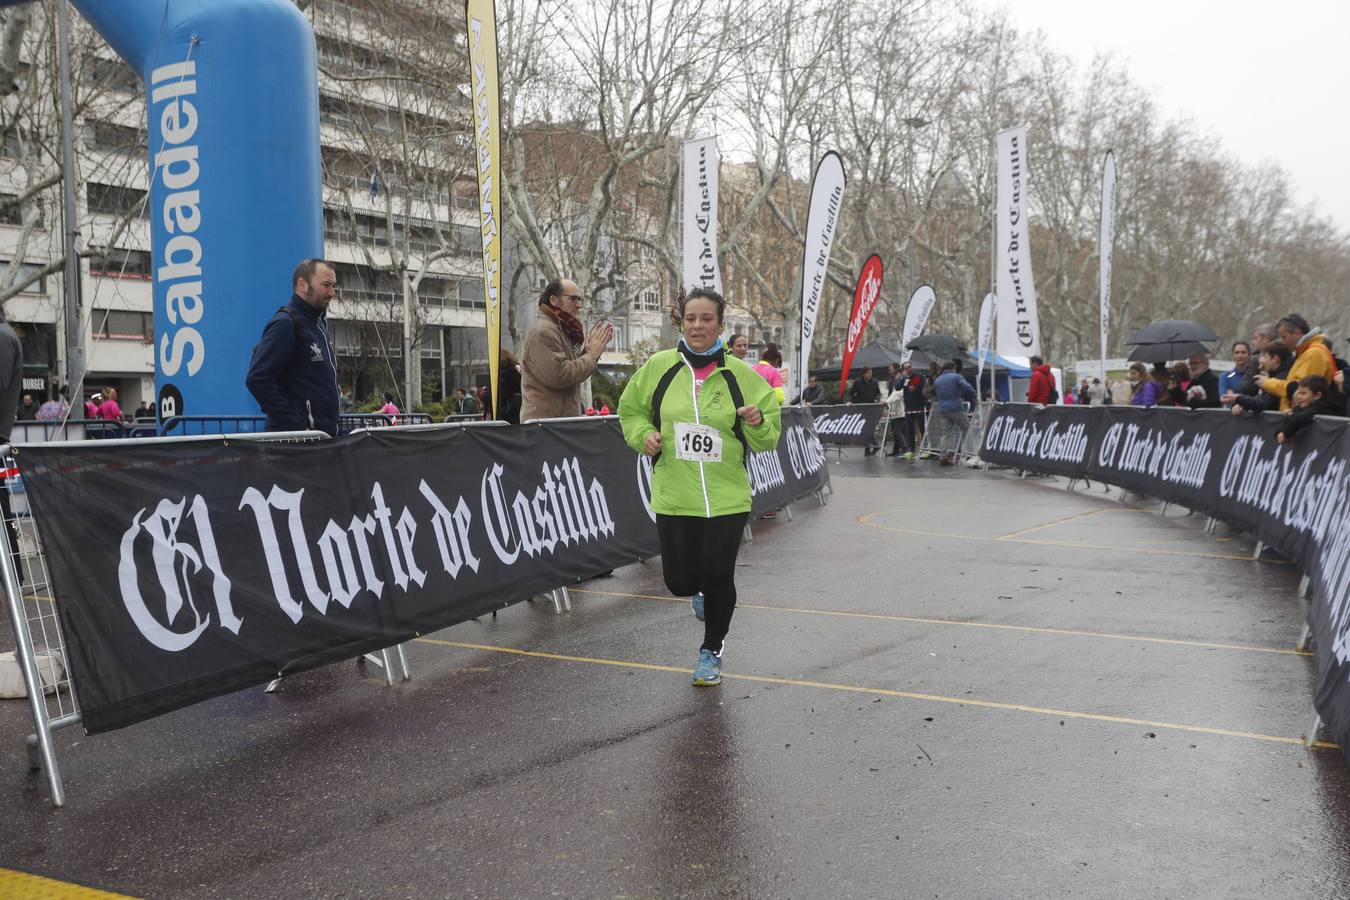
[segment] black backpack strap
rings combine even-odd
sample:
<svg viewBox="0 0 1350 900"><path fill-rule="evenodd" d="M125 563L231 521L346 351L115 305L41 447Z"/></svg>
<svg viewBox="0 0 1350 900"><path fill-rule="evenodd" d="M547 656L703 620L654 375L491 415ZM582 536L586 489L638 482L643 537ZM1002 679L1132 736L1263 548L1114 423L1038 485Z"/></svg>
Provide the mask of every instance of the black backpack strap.
<svg viewBox="0 0 1350 900"><path fill-rule="evenodd" d="M278 308L277 312L286 314L291 319L293 326L293 342L297 343L301 340L303 333L303 327L300 317L287 305Z"/></svg>
<svg viewBox="0 0 1350 900"><path fill-rule="evenodd" d="M736 411L745 406L744 397L736 378L729 368L722 369L733 404L733 424L732 431L743 447L743 464L748 468L748 458L751 452L743 428L743 421Z"/></svg>
<svg viewBox="0 0 1350 900"><path fill-rule="evenodd" d="M676 376L686 363L679 359L670 369L663 373L657 384L652 396L652 421L658 433L661 431L661 407L665 395Z"/></svg>

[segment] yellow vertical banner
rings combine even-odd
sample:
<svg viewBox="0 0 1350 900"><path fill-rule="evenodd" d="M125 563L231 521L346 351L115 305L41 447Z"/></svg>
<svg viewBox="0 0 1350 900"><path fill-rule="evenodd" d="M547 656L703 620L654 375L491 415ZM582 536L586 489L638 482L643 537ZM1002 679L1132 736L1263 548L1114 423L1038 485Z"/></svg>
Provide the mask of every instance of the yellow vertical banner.
<svg viewBox="0 0 1350 900"><path fill-rule="evenodd" d="M474 129L475 167L477 174L486 314L487 344L492 412L494 419L499 408L501 325L500 299L501 266L501 162L500 87L498 71L495 0L466 0L467 35Z"/></svg>

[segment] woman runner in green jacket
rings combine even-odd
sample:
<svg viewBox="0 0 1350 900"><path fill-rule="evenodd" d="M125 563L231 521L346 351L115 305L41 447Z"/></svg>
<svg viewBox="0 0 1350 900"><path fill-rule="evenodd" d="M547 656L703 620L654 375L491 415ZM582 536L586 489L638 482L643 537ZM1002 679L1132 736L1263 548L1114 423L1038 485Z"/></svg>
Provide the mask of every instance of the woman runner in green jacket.
<svg viewBox="0 0 1350 900"><path fill-rule="evenodd" d="M773 388L745 362L726 352L721 339L725 302L717 292L697 288L681 301L678 311L684 336L677 348L656 353L632 376L621 397L619 414L626 441L636 451L654 458L650 504L656 516L666 586L677 596L690 596L695 617L704 621L704 638L691 683L702 686L720 684L724 643L736 602L735 564L752 499L745 453L774 450L781 430L779 402Z"/></svg>

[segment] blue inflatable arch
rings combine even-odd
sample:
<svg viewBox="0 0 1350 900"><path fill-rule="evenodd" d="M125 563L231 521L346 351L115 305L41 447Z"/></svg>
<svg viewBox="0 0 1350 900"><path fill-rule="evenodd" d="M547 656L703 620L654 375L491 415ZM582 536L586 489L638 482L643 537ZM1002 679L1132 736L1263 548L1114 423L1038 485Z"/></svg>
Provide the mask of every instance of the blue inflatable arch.
<svg viewBox="0 0 1350 900"><path fill-rule="evenodd" d="M243 385L251 351L269 314L289 299L291 271L299 260L323 255L322 184L315 40L310 23L290 0L71 0L76 8L141 77L147 89L156 371L159 416L253 413L258 407Z"/></svg>

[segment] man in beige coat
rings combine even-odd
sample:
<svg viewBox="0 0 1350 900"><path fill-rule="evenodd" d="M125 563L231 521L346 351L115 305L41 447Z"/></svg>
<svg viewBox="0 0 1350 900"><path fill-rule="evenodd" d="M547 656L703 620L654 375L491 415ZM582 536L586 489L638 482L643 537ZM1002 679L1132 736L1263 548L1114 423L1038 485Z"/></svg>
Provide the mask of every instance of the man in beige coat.
<svg viewBox="0 0 1350 900"><path fill-rule="evenodd" d="M613 326L603 321L597 323L587 337L579 318L582 300L578 286L570 280L560 279L549 282L540 294L538 316L525 335L520 361L522 402L519 420L581 416L581 385L595 370L600 358L613 335Z"/></svg>

